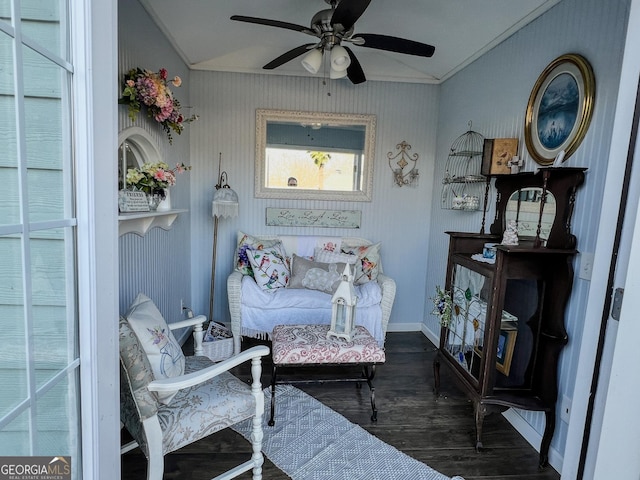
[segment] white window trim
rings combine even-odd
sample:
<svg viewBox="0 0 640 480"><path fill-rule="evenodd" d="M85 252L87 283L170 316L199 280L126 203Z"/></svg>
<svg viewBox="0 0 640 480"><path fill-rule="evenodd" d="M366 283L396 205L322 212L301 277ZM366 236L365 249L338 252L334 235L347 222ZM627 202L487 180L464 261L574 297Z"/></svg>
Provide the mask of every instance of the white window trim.
<svg viewBox="0 0 640 480"><path fill-rule="evenodd" d="M74 136L76 199L78 226L78 282L81 377L82 465L82 479L120 478L119 428L118 311L118 261L117 183L114 171L117 143L117 0L103 0L99 2L71 0L72 54L74 68L73 96L74 100Z"/></svg>

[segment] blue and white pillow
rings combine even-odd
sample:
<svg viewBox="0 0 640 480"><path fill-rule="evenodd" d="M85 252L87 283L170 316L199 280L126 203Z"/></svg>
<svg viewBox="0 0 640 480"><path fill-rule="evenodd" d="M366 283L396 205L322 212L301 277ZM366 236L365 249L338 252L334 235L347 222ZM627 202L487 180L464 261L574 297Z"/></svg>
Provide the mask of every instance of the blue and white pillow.
<svg viewBox="0 0 640 480"><path fill-rule="evenodd" d="M176 377L184 374L185 366L185 357L179 344L172 333L162 315L151 299L140 292L131 305L125 316L131 328L138 338L146 354L153 373L154 379L158 380ZM156 392L159 401L165 404L169 404L177 392L163 393Z"/></svg>

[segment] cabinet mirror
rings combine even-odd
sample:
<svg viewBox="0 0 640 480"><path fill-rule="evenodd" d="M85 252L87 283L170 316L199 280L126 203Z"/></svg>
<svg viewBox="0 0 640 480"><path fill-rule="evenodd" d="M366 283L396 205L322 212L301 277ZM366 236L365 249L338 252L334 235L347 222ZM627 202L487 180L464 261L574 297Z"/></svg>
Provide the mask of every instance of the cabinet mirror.
<svg viewBox="0 0 640 480"><path fill-rule="evenodd" d="M575 201L575 192L583 182L586 168L570 167L554 168L548 167L537 171L496 177L495 185L497 192L495 218L490 228L490 234L502 237L508 221L517 219L518 237L526 243L532 239L534 247L543 246L547 248L571 249L576 247L576 238L571 232L571 222ZM541 229L538 236L538 225Z"/></svg>
<svg viewBox="0 0 640 480"><path fill-rule="evenodd" d="M372 190L376 119L375 115L326 113L312 112L268 110L259 109L256 113L256 137L255 196L259 198L280 198L322 200L371 201Z"/></svg>
<svg viewBox="0 0 640 480"><path fill-rule="evenodd" d="M540 211L543 192L542 188L536 187L531 187L518 190L511 195L506 205L505 218L507 225L512 219L516 224L519 238L532 238L536 237L538 222L540 218L540 239L544 242L549 238L549 234L555 218L556 210L556 204L554 196L551 192L547 192L543 207L542 215L540 217Z"/></svg>

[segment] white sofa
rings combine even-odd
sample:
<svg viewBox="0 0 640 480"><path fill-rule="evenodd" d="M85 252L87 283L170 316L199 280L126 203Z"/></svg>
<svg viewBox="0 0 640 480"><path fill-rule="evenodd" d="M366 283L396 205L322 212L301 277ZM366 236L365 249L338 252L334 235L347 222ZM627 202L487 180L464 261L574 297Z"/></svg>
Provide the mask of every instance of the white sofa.
<svg viewBox="0 0 640 480"><path fill-rule="evenodd" d="M331 320L331 294L316 290L304 288L279 288L273 291L263 290L256 282L253 276L236 270L228 277L227 288L232 330L234 341L234 353L240 353L242 336L269 339L274 326L281 324L329 324ZM382 273L382 262L378 259L378 271L376 279L355 287L358 300L356 312L356 324L364 326L382 347L385 338L396 290L395 281ZM329 244L335 245L338 252L342 245L373 245L369 240L354 237L306 236L261 236L253 235L249 237L269 242L280 240L288 258L296 256L308 258L313 256L316 248ZM243 233L239 232L238 239L243 238ZM237 263L238 250L235 254Z"/></svg>

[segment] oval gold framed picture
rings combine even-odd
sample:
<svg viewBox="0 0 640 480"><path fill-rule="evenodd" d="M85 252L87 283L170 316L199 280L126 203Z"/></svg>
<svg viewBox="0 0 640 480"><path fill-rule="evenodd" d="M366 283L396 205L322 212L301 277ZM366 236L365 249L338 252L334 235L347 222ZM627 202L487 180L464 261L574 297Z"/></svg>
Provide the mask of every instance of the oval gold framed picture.
<svg viewBox="0 0 640 480"><path fill-rule="evenodd" d="M525 119L525 140L528 151L537 163L543 165L551 165L559 154L564 151L564 161L577 149L587 132L593 111L595 91L595 78L589 62L583 57L577 54L567 54L557 58L546 67L536 82L529 98Z"/></svg>

